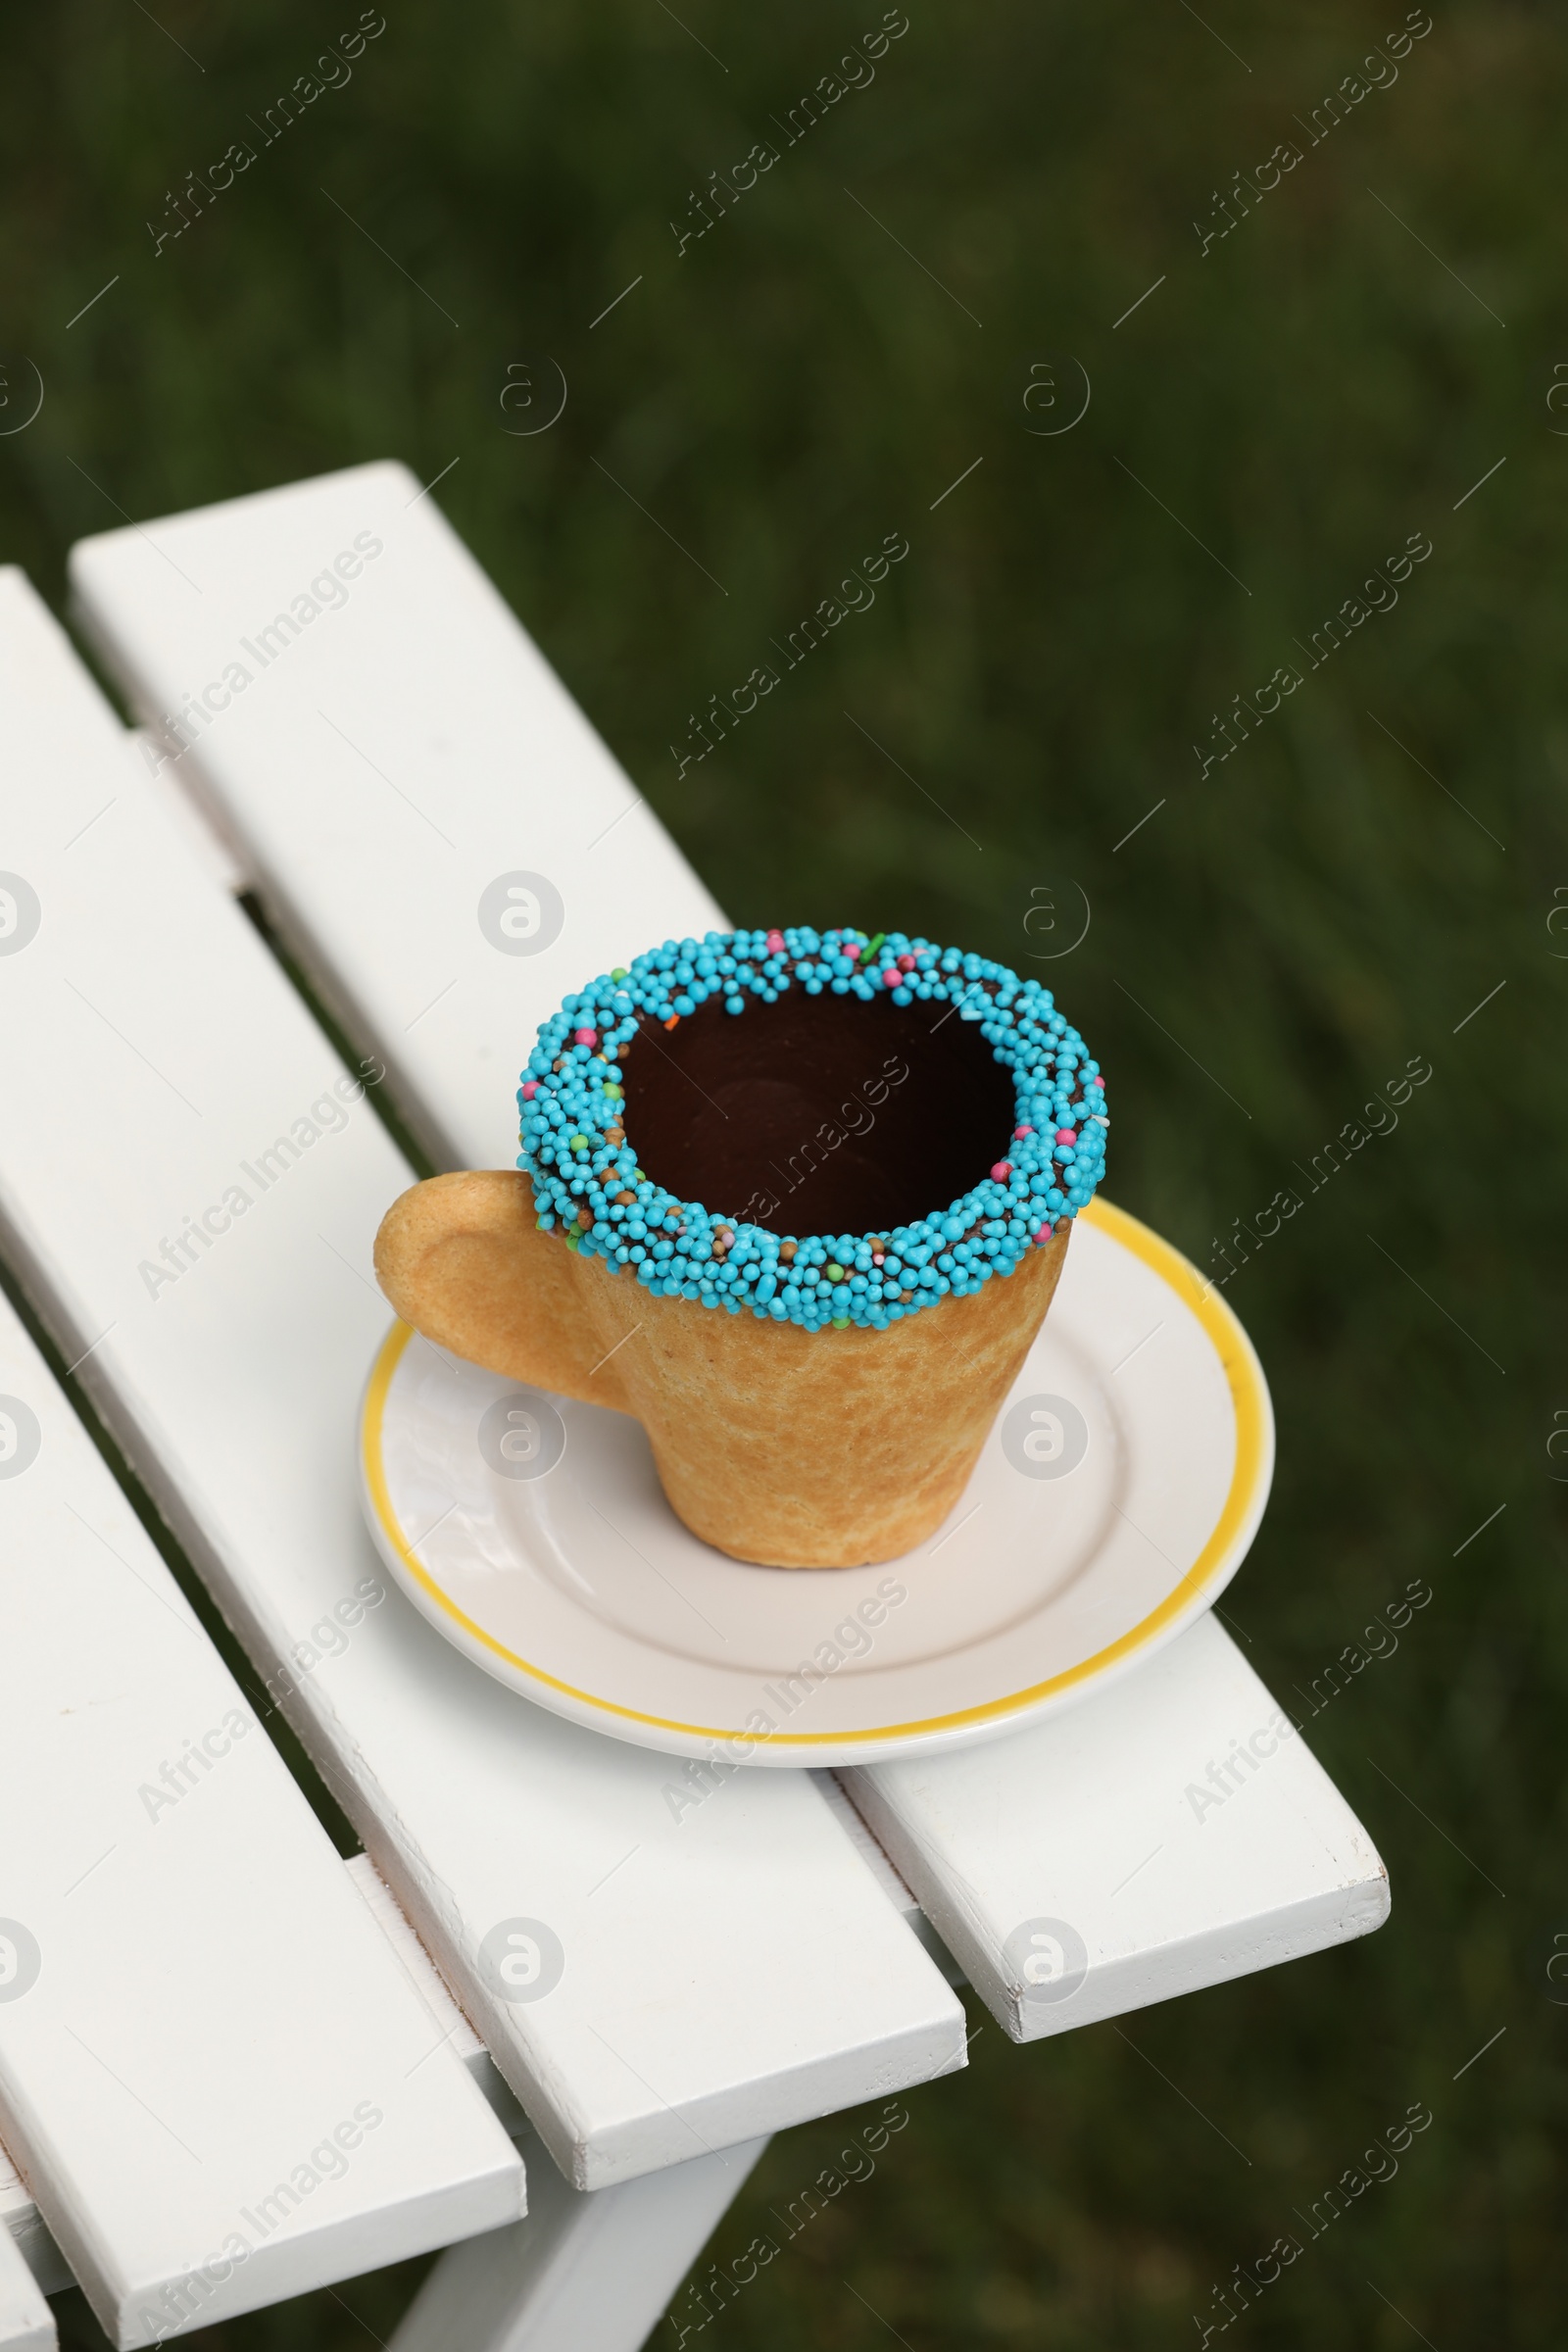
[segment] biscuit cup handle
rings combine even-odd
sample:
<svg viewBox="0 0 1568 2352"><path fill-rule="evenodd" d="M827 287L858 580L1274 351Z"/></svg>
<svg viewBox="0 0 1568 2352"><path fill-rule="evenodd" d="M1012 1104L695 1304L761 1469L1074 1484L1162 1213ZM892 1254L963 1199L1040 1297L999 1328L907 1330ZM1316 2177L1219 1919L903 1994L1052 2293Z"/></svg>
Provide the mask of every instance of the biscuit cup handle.
<svg viewBox="0 0 1568 2352"><path fill-rule="evenodd" d="M559 1235L539 1231L529 1178L520 1171L487 1170L441 1175L409 1189L389 1208L375 1237L374 1263L378 1283L397 1313L435 1345L465 1359L520 1382L623 1411L631 1411L614 1362L604 1360L618 1335L602 1336L574 1257Z"/></svg>

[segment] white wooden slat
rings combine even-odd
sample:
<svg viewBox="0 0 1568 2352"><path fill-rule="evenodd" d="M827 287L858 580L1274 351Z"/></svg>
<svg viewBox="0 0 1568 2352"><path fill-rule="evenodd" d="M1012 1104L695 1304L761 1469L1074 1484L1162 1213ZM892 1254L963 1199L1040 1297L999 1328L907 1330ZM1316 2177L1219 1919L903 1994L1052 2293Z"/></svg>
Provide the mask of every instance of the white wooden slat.
<svg viewBox="0 0 1568 2352"><path fill-rule="evenodd" d="M144 2343L187 2307L213 2321L515 2217L522 2204L518 2158L459 2063L433 2047L427 2015L351 1887L328 1839L12 1309L0 1297L0 1786L10 1792L0 1827L0 2127L103 2327L120 2344ZM279 2180L292 2183L273 2214L254 2215ZM191 2272L231 2241L212 2272ZM340 2124L350 2151L329 2144Z"/></svg>
<svg viewBox="0 0 1568 2352"><path fill-rule="evenodd" d="M491 2060L484 2044L463 2014L396 1900L368 1855L360 1852L342 1866L430 2014L435 2036L469 2073L511 2138L529 2132L522 2110ZM0 2142L0 2230L22 2256L41 2293L49 2297L75 2283L14 2162Z"/></svg>
<svg viewBox="0 0 1568 2352"><path fill-rule="evenodd" d="M441 1165L512 1164L515 1155L515 1076L541 1020L569 990L667 934L701 933L724 918L417 479L386 462L82 542L73 553L71 576L83 621L148 725L192 748L182 756L303 957L351 1029L385 1057L408 1114ZM543 876L547 924L503 953L493 913L481 927L480 901L503 876ZM210 688L226 709L192 711L191 694ZM339 555L355 576L333 577Z"/></svg>
<svg viewBox="0 0 1568 2352"><path fill-rule="evenodd" d="M1207 1615L1132 1676L1073 1709L995 1744L940 1758L877 1763L840 1776L975 1987L1015 2040L1037 2039L1370 1934L1390 1913L1388 1876L1366 1833L1229 1636Z"/></svg>
<svg viewBox="0 0 1568 2352"><path fill-rule="evenodd" d="M53 2352L58 2341L57 2330L47 2303L19 2247L5 2230L0 2229L0 2352Z"/></svg>
<svg viewBox="0 0 1568 2352"><path fill-rule="evenodd" d="M450 2248L422 2287L393 2339L395 2352L570 2352L590 2343L596 2352L636 2352L750 2172L766 2142L746 2143L591 2195L568 2186L531 2134L525 2119L368 1856L358 1855L343 1866L417 1988L447 2048L469 2069L513 2132L540 2159L529 2167L530 2210L526 2220ZM21 2311L44 2309L41 2297L73 2282L58 2255L40 2279L29 2270L15 2236L24 2214L31 2218L45 2246L54 2251L20 2179L0 2148L0 2352L18 2352L32 2339L5 2333L7 2266L32 2288L30 2307L19 2286L12 2297ZM462 2261L464 2245L473 2245L475 2260ZM884 1860L891 1886L903 1886Z"/></svg>
<svg viewBox="0 0 1568 2352"><path fill-rule="evenodd" d="M446 2039L513 2136L529 2128L530 2123L482 2040L459 2007L392 1890L367 1853L356 1853L345 1867L405 1968ZM951 1985L961 1985L964 1978L911 1893L829 1770L810 1774L830 1811L906 1926L919 1938Z"/></svg>
<svg viewBox="0 0 1568 2352"><path fill-rule="evenodd" d="M527 2129L525 2118L474 2031L463 2015L396 1901L367 1854L351 1857L343 1867L430 2013L438 2037L470 2074L511 2137ZM20 2252L41 2292L47 2297L75 2283L15 2164L0 2142L0 2230Z"/></svg>
<svg viewBox="0 0 1568 2352"><path fill-rule="evenodd" d="M9 649L0 750L14 770L12 863L30 875L47 916L24 951L0 959L0 1087L39 1111L0 1137L0 1216L28 1278L90 1385L264 1672L313 1636L287 1702L314 1755L558 2160L583 2187L601 2185L948 2071L962 2062L962 2013L808 1783L794 1776L752 1776L729 1803L671 1818L668 1761L571 1728L516 1699L466 1663L391 1592L338 1642L332 1611L379 1569L359 1516L354 1443L359 1392L387 1312L369 1275L372 1233L409 1172L241 912L197 868L118 743L60 761L58 711L28 684L70 659L47 618L13 575L0 634ZM486 1936L518 1919L543 1921L563 1947L564 1975L542 1998L511 2001L482 1954ZM273 1138L307 1133L310 1144L261 1187L257 1164ZM183 1233L190 1263L170 1283L153 1270ZM184 1221L219 1205L210 1246Z"/></svg>
<svg viewBox="0 0 1568 2352"><path fill-rule="evenodd" d="M467 2070L510 2137L529 2136L529 2128L519 2105L495 2067L483 2043L455 2001L410 1923L368 1855L359 1852L341 1866L418 1994L433 2023L432 2045L438 2041ZM4 2147L0 2143L0 2230L21 2256L42 2294L53 2295L74 2283L70 2268L58 2252L31 2194Z"/></svg>
<svg viewBox="0 0 1568 2352"><path fill-rule="evenodd" d="M165 712L195 674L212 675L243 613L284 599L286 587L368 517L385 552L354 586L354 602L318 618L208 727L191 721L188 765L276 898L310 934L308 952L390 1057L448 1165L506 1161L512 1155L511 1073L520 1065L532 1023L572 983L653 936L700 926L683 869L645 810L585 849L613 813L597 752L555 757L561 692L469 558L401 467L368 466L153 525L153 540L122 530L77 548L72 574L88 619L143 710ZM915 1774L916 1785L972 1791L960 1828L933 1796L931 1821L911 1805L896 1853L939 1927L993 1866L987 1835L1029 1855L1037 1830L1035 1748L1024 1735ZM564 861L570 906L591 903L597 929L564 932L550 953L518 959L487 947L474 914L485 877L506 857L528 865L541 839ZM1180 1945L1186 1984L1211 1952L1216 1978L1236 1967L1238 1921L1266 1915L1270 1903L1232 1871L1207 1869L1141 1930L1151 1954ZM376 755L391 784L420 800L426 813L369 825L364 767L322 724L320 711L374 714ZM1259 1843L1296 1858L1298 1875L1276 1897L1291 1915L1321 1896L1316 1863L1294 1831L1294 1800L1283 1772L1261 1783L1249 1801L1270 1823ZM1211 1654L1201 1641L1177 1647L1165 1670L1173 1739L1203 1742L1212 1693ZM1117 1834L1120 1824L1081 1790L1054 1785L1054 1796ZM1129 1826L1149 1810L1149 1789L1116 1780ZM409 940L439 941L442 955L410 979ZM1111 1699L1087 1700L1077 1738L1088 1739ZM846 1776L870 1807L892 1769L879 1779ZM461 973L428 1015L424 996ZM1200 1921L1191 1906L1198 1886L1208 1908Z"/></svg>

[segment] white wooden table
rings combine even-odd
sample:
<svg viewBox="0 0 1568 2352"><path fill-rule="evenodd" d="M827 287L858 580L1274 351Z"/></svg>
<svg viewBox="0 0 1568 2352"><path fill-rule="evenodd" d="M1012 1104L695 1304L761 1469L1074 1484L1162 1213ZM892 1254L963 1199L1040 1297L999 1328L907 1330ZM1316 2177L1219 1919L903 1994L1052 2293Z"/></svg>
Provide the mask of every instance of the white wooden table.
<svg viewBox="0 0 1568 2352"><path fill-rule="evenodd" d="M369 1276L374 1226L410 1174L361 1083L384 1085L438 1165L511 1164L514 1076L534 1024L579 977L657 936L714 926L719 912L416 480L385 463L82 543L71 568L81 620L147 730L127 734L21 573L0 578L0 1246L70 1369L64 1396L8 1305L0 1312L0 2349L54 2341L44 2295L77 2278L115 2342L135 2347L435 2246L448 2247L396 2336L397 2352L633 2352L775 2130L952 2072L965 2062L960 1971L1016 2040L1111 2016L1367 1933L1388 1915L1387 1874L1354 1818L1229 1639L1206 1617L1135 1675L1047 1724L956 1756L825 1776L743 1773L677 1822L662 1795L669 1761L569 1727L489 1683L388 1588L360 1521L352 1442L360 1388L388 1313ZM72 1407L101 1414L246 1649L270 1698L257 1710L240 1693ZM479 914L489 886L542 873L560 897L560 934L518 957ZM366 1846L343 1865L270 1742L273 1707L291 1723ZM492 1956L515 1921L545 1922L565 1957L547 1998L514 2000ZM254 887L363 1059L347 1067L235 899ZM1024 1977L1031 1931L1064 1921L1084 1943L1088 1974L1059 2000ZM1222 1806L1194 1808L1187 1789L1243 1742L1273 1751Z"/></svg>

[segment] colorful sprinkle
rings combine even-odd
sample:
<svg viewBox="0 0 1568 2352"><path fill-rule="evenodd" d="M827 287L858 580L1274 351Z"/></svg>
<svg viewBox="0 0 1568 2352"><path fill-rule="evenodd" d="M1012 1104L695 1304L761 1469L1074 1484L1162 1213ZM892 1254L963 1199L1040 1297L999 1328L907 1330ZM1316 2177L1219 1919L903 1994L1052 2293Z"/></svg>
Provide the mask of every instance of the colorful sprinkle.
<svg viewBox="0 0 1568 2352"><path fill-rule="evenodd" d="M671 940L578 991L542 1028L519 1086L520 1159L533 1181L540 1231L560 1231L569 1248L602 1258L653 1292L808 1329L878 1328L1012 1272L1032 1247L1042 1247L1089 1202L1103 1173L1106 1125L1102 1080L1082 1040L1056 1011L1050 992L996 963L907 936L798 927ZM888 1234L779 1237L757 1225L725 1223L700 1204L678 1201L649 1180L630 1142L616 1064L645 1022L671 1029L709 998L741 1015L754 1001L773 1003L792 987L871 997L888 989L897 1004L930 1004L974 1022L1014 1082L1015 1111L1009 1153L962 1198Z"/></svg>

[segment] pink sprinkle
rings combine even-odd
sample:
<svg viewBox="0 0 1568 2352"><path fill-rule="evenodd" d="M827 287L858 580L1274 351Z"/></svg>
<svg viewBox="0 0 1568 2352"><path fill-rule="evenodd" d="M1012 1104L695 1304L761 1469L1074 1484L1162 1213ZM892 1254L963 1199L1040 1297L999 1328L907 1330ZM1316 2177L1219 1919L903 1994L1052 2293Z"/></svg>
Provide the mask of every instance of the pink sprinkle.
<svg viewBox="0 0 1568 2352"><path fill-rule="evenodd" d="M1056 1143L1062 1145L1074 1145L1077 1140L1076 1130L1070 1127L1061 1127L1056 1131L1055 1138Z"/></svg>
<svg viewBox="0 0 1568 2352"><path fill-rule="evenodd" d="M1026 1124L1018 1127L1014 1130L1014 1140L1022 1140L1035 1131L1031 1125Z"/></svg>
<svg viewBox="0 0 1568 2352"><path fill-rule="evenodd" d="M523 1100L531 1100L538 1090L539 1081L535 1079L530 1079L523 1085L522 1090Z"/></svg>
<svg viewBox="0 0 1568 2352"><path fill-rule="evenodd" d="M998 1181L1005 1181L1011 1173L1010 1163L1004 1160L1000 1160L991 1168L991 1176Z"/></svg>
<svg viewBox="0 0 1568 2352"><path fill-rule="evenodd" d="M890 988L896 988L901 985L903 975L898 968L887 968L882 974L884 985Z"/></svg>
<svg viewBox="0 0 1568 2352"><path fill-rule="evenodd" d="M1102 1091L1104 1083L1102 1077L1097 1076L1091 1080L1091 1084Z"/></svg>
<svg viewBox="0 0 1568 2352"><path fill-rule="evenodd" d="M592 1048L597 1042L595 1029L589 1027L580 1027L574 1031L574 1042L579 1045Z"/></svg>
<svg viewBox="0 0 1568 2352"><path fill-rule="evenodd" d="M1052 1228L1048 1222L1041 1227L1034 1238L1037 1246L1042 1244L1050 1238Z"/></svg>
<svg viewBox="0 0 1568 2352"><path fill-rule="evenodd" d="M766 943L768 954L779 954L785 951L785 942L782 934L778 930L774 929L767 932Z"/></svg>

